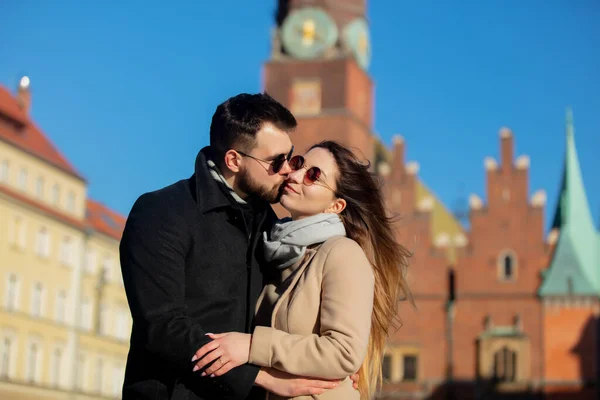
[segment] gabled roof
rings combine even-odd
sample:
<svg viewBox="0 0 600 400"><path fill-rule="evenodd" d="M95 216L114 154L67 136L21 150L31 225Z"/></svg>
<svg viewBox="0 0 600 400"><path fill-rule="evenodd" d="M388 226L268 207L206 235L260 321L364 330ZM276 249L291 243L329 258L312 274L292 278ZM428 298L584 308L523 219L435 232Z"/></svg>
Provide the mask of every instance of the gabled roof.
<svg viewBox="0 0 600 400"><path fill-rule="evenodd" d="M566 131L566 147L563 174L559 198L553 222L553 228L559 229L559 236L550 265L544 276L544 280L539 291L540 296L565 295L573 294L580 295L591 295L600 296L600 235L594 226L584 186L575 143L573 123L570 108L567 112Z"/></svg>
<svg viewBox="0 0 600 400"><path fill-rule="evenodd" d="M126 218L120 214L110 209L98 201L87 199L86 222L90 228L104 234L117 240L121 240L122 233L126 222Z"/></svg>
<svg viewBox="0 0 600 400"><path fill-rule="evenodd" d="M21 108L17 99L4 87L0 85L0 117L13 123L7 124L2 124L0 128L0 139L13 145L24 151L29 153L80 179L85 180L75 169L72 165L60 152Z"/></svg>
<svg viewBox="0 0 600 400"><path fill-rule="evenodd" d="M430 188L417 175L415 191L415 202L418 204L427 199L432 200L430 232L433 240L441 234L445 234L450 238L454 238L458 235L465 235L465 229L454 215L450 212L448 208ZM394 148L389 150L379 138L375 139L374 163L377 167L380 162L385 162L393 168L405 164L404 157L404 139L399 135L394 138ZM448 246L445 250L445 254L448 261L453 264L456 260L456 250L455 246Z"/></svg>

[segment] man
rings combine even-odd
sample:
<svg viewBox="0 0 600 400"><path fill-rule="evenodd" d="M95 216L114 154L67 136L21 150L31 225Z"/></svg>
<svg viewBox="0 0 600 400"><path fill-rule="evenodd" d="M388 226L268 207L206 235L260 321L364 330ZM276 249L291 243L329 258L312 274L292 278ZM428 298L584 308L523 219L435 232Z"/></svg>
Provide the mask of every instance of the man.
<svg viewBox="0 0 600 400"><path fill-rule="evenodd" d="M264 370L249 364L238 367L221 377L203 377L200 371L194 372L193 354L210 340L206 333L232 331L251 332L256 301L263 287L263 274L261 270L260 232L270 228L276 217L269 203L278 202L281 187L290 171L289 162L293 149L289 134L296 126L296 120L288 110L266 94L240 94L219 105L214 113L210 129L210 146L203 148L197 155L194 175L162 189L141 195L132 207L124 231L120 246L121 263L125 288L133 319L133 327L123 389L123 399L240 399L258 397L261 388L285 396L306 395L322 391L333 386L332 382L298 378L276 371Z"/></svg>

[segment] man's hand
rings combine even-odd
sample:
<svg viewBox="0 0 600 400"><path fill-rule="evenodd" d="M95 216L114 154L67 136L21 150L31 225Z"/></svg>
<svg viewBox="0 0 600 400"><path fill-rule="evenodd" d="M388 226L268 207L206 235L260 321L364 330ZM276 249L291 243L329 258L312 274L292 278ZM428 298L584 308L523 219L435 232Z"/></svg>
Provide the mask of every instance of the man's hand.
<svg viewBox="0 0 600 400"><path fill-rule="evenodd" d="M338 386L341 380L322 380L311 378L298 377L272 368L262 368L259 372L255 381L255 384L262 387L268 391L280 396L290 397L316 395L321 394L327 390Z"/></svg>
<svg viewBox="0 0 600 400"><path fill-rule="evenodd" d="M252 335L234 332L218 334L206 334L213 340L197 350L191 362L199 360L193 368L193 372L203 369L213 361L212 365L202 372L202 376L208 375L212 377L216 376L220 376L228 372L232 369L248 362Z"/></svg>

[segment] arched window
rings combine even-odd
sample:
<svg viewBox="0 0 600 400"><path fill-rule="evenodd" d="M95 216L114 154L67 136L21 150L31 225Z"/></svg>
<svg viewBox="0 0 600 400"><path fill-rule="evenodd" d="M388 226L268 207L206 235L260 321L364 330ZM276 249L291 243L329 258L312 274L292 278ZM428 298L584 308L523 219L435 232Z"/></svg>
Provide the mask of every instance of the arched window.
<svg viewBox="0 0 600 400"><path fill-rule="evenodd" d="M516 278L517 268L517 258L515 253L511 250L507 250L500 253L497 263L498 267L498 274L500 279L507 281L513 280Z"/></svg>
<svg viewBox="0 0 600 400"><path fill-rule="evenodd" d="M501 382L514 382L516 379L517 353L511 350L506 346L498 350L494 355L494 380Z"/></svg>

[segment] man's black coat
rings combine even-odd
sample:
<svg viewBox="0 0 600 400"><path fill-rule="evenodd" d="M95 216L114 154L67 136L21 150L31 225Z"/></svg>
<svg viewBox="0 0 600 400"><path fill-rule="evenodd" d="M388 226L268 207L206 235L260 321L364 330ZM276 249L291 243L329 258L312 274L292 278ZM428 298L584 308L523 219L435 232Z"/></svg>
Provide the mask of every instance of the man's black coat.
<svg viewBox="0 0 600 400"><path fill-rule="evenodd" d="M223 185L211 176L205 159L210 152L208 147L199 151L193 176L156 191L141 195L134 204L127 220L120 246L120 258L126 292L133 319L133 327L123 389L123 399L244 399L249 395L259 368L248 364L234 369L220 378L201 377L199 372L192 373L192 357L199 348L210 340L205 334L233 331L251 332L256 301L263 287L263 275L260 268L260 231L270 228L276 217L269 204L262 202L246 208L236 203Z"/></svg>

